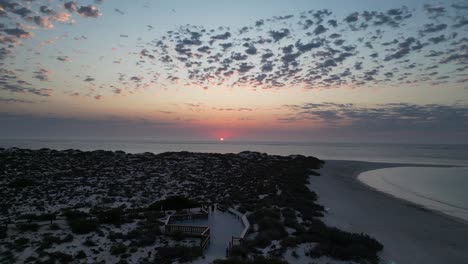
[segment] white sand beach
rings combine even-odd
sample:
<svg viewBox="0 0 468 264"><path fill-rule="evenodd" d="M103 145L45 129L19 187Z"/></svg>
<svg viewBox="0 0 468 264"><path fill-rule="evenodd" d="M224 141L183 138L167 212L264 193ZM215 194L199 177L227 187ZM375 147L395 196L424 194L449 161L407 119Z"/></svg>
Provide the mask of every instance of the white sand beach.
<svg viewBox="0 0 468 264"><path fill-rule="evenodd" d="M384 247L381 257L383 263L423 263L427 264L434 263L468 263L468 225L462 221L426 209L406 201L392 197L369 187L357 180L357 175L365 171L382 168L401 166L403 164L376 163L353 161L333 161L326 161L325 167L320 170L321 176L317 177L311 177L310 181L311 189L319 195L319 203L325 206L329 211L323 219L328 225L335 226L346 231L369 234L382 243Z"/></svg>

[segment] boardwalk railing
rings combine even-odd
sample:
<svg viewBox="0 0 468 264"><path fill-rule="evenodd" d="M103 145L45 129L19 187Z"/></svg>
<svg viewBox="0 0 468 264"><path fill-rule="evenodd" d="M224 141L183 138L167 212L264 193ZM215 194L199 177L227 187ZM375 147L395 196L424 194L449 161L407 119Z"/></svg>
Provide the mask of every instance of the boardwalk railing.
<svg viewBox="0 0 468 264"><path fill-rule="evenodd" d="M169 224L171 225L167 225L165 228L166 233L170 234L176 232L181 232L185 234L198 236L202 236L206 231L210 227L202 226L193 226L179 225L175 225Z"/></svg>
<svg viewBox="0 0 468 264"><path fill-rule="evenodd" d="M250 223L247 218L245 214L242 214L236 210L229 207L228 212L236 216L241 219L243 224L244 228L239 237L232 236L231 240L228 245L226 249L226 258L227 256L228 258L231 253L234 246L241 246L243 242L246 235L250 228Z"/></svg>
<svg viewBox="0 0 468 264"><path fill-rule="evenodd" d="M171 224L178 221L182 221L198 219L208 219L208 213L205 209L201 208L199 212L193 213L189 212L182 214L172 215L168 217L165 223L165 233L169 235L174 234L174 232L181 232L185 235L190 236L200 237L201 239L200 246L202 251L205 250L209 243L211 238L210 233L210 228L206 226L192 226Z"/></svg>
<svg viewBox="0 0 468 264"><path fill-rule="evenodd" d="M170 224L174 222L180 221L184 221L198 219L207 219L208 217L208 213L206 210L202 209L198 212L194 213L189 212L182 214L173 215L169 216L167 220L166 219L166 224Z"/></svg>

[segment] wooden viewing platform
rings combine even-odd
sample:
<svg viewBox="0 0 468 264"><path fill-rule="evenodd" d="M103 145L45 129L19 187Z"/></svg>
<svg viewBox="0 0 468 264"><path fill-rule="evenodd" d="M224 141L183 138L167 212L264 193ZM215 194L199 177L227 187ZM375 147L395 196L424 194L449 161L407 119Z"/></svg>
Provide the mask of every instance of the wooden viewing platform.
<svg viewBox="0 0 468 264"><path fill-rule="evenodd" d="M180 232L188 236L192 236L201 238L200 246L202 251L205 250L210 241L211 236L210 235L210 228L206 226L192 226L171 224L177 221L183 221L199 219L208 219L208 213L205 209L201 208L199 212L193 213L189 212L182 214L178 214L169 216L167 220L166 220L164 232L169 235L173 235L176 232Z"/></svg>

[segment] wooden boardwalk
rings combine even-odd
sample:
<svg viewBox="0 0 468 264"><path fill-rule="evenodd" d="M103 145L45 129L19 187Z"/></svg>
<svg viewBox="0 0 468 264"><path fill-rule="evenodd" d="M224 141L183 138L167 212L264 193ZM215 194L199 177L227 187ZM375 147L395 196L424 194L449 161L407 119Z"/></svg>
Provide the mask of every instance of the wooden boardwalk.
<svg viewBox="0 0 468 264"><path fill-rule="evenodd" d="M203 252L209 244L211 238L210 233L210 228L206 226L197 226L177 225L172 223L179 221L185 221L199 219L208 219L208 212L202 208L201 208L200 212L194 213L188 212L188 213L173 215L169 216L166 221L165 228L164 232L169 235L173 235L175 233L180 232L187 236L197 237L201 238L200 246Z"/></svg>

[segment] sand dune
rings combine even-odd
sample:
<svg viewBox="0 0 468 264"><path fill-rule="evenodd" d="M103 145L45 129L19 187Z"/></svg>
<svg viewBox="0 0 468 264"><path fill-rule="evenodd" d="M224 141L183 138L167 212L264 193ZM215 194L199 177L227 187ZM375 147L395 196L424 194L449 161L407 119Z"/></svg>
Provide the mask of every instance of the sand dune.
<svg viewBox="0 0 468 264"><path fill-rule="evenodd" d="M401 164L375 163L352 161L328 161L320 171L323 176L317 177L311 177L311 187L319 196L319 203L330 209L324 219L327 224L349 231L358 233L362 232L371 235L385 245L381 257L383 263L423 263L427 264L434 263L468 263L468 225L450 217L433 212L410 203L390 196L372 189L357 180L356 176L361 172L374 169L389 167L401 166Z"/></svg>

